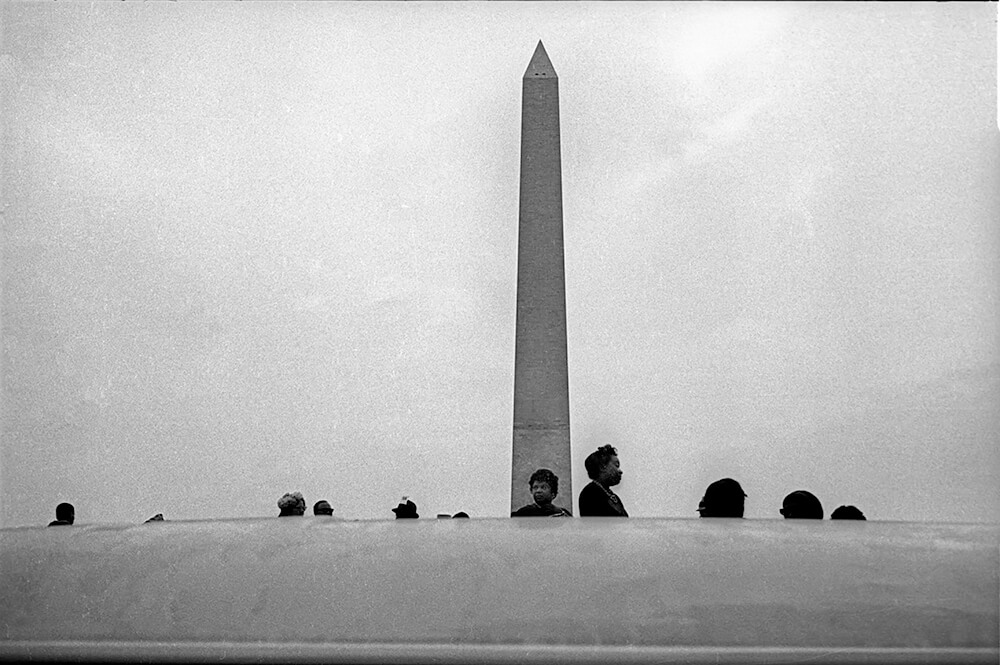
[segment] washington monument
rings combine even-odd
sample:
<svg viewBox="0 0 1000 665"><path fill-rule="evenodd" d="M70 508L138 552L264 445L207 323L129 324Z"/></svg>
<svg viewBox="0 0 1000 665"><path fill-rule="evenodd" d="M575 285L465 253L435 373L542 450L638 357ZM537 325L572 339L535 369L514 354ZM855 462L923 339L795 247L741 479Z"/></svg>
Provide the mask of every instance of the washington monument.
<svg viewBox="0 0 1000 665"><path fill-rule="evenodd" d="M522 96L516 319L511 496L511 511L529 502L528 479L537 468L549 468L559 477L559 505L572 506L570 435L561 177L558 84L556 73L540 40L523 77Z"/></svg>

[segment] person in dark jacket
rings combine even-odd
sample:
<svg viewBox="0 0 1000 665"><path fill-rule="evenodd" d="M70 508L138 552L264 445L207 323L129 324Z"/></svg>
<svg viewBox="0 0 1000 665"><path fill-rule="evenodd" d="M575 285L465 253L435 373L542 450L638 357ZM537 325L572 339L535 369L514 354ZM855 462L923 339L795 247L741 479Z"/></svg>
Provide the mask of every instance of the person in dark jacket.
<svg viewBox="0 0 1000 665"><path fill-rule="evenodd" d="M591 481L584 487L579 496L579 516L606 516L629 517L620 499L610 488L620 483L622 474L616 449L610 445L600 447L586 458L585 466Z"/></svg>
<svg viewBox="0 0 1000 665"><path fill-rule="evenodd" d="M529 489L535 502L522 507L511 513L511 517L556 516L572 516L571 512L564 508L556 506L552 503L558 492L558 478L551 470L542 468L535 471L529 478Z"/></svg>
<svg viewBox="0 0 1000 665"><path fill-rule="evenodd" d="M741 486L735 479L725 478L714 482L709 485L699 505L698 510L701 518L742 518L744 514L745 496Z"/></svg>
<svg viewBox="0 0 1000 665"><path fill-rule="evenodd" d="M789 494L784 498L782 507L779 512L787 519L823 519L823 509L821 504L817 497L810 492L803 490L798 490Z"/></svg>
<svg viewBox="0 0 1000 665"><path fill-rule="evenodd" d="M58 526L73 525L75 518L75 509L73 505L69 503L64 502L57 505L56 510L56 519L48 524L48 526Z"/></svg>

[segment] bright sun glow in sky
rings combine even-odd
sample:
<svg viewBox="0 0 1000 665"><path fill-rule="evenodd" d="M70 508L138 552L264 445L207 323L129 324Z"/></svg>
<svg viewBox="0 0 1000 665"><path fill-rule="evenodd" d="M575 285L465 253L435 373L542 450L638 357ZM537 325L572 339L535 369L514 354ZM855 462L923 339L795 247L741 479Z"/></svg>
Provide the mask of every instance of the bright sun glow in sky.
<svg viewBox="0 0 1000 665"><path fill-rule="evenodd" d="M742 58L759 56L753 49L777 33L795 8L778 4L762 3L718 4L710 3L697 10L698 16L687 22L677 38L666 38L663 47L666 57L691 79L701 83L713 67L730 65Z"/></svg>

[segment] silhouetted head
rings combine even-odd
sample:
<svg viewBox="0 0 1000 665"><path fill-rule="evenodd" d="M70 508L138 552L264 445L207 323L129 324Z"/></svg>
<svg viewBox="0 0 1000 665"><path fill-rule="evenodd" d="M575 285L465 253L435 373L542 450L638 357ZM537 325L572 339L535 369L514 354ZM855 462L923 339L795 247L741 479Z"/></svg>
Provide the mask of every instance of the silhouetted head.
<svg viewBox="0 0 1000 665"><path fill-rule="evenodd" d="M278 501L277 504L280 510L279 516L300 516L304 515L306 508L306 504L303 495L299 492L285 493Z"/></svg>
<svg viewBox="0 0 1000 665"><path fill-rule="evenodd" d="M165 521L162 513L159 513L146 520L146 523L162 521Z"/></svg>
<svg viewBox="0 0 1000 665"><path fill-rule="evenodd" d="M73 505L66 502L64 502L57 505L56 510L56 518L58 521L65 522L69 524L73 524L75 517L75 509Z"/></svg>
<svg viewBox="0 0 1000 665"><path fill-rule="evenodd" d="M738 482L730 478L724 478L710 484L707 488L698 508L701 517L714 517L723 518L727 517L742 518L744 514L744 502L746 495Z"/></svg>
<svg viewBox="0 0 1000 665"><path fill-rule="evenodd" d="M622 475L616 449L610 445L603 445L585 459L585 466L589 477L604 486L609 487L620 483Z"/></svg>
<svg viewBox="0 0 1000 665"><path fill-rule="evenodd" d="M830 519L835 520L866 520L866 518L860 509L852 505L842 505L835 509L831 514Z"/></svg>
<svg viewBox="0 0 1000 665"><path fill-rule="evenodd" d="M797 490L787 495L783 501L783 506L779 512L787 519L823 519L823 509L819 500L811 493L805 490Z"/></svg>
<svg viewBox="0 0 1000 665"><path fill-rule="evenodd" d="M313 511L315 516L332 516L334 511L329 502L325 500L320 500L314 504Z"/></svg>
<svg viewBox="0 0 1000 665"><path fill-rule="evenodd" d="M534 502L540 505L545 505L551 503L558 493L558 477L549 469L542 468L535 471L531 476L529 480L529 486Z"/></svg>
<svg viewBox="0 0 1000 665"><path fill-rule="evenodd" d="M468 519L469 515L463 511L461 511L453 515L453 519L464 518Z"/></svg>
<svg viewBox="0 0 1000 665"><path fill-rule="evenodd" d="M419 517L416 504L404 496L404 502L399 503L392 511L396 514L396 519L415 519Z"/></svg>

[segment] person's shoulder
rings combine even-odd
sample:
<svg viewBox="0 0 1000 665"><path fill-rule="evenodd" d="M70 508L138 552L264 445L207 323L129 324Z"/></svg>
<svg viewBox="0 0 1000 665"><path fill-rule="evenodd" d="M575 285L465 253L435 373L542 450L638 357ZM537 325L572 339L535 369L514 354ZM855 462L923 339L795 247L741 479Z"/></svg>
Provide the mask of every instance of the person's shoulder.
<svg viewBox="0 0 1000 665"><path fill-rule="evenodd" d="M533 503L528 505L524 506L513 512L511 514L512 517L528 516L536 516L539 514L535 505Z"/></svg>
<svg viewBox="0 0 1000 665"><path fill-rule="evenodd" d="M608 499L606 494L592 481L580 491L579 500L579 512L581 517L588 516L600 516L608 513Z"/></svg>

